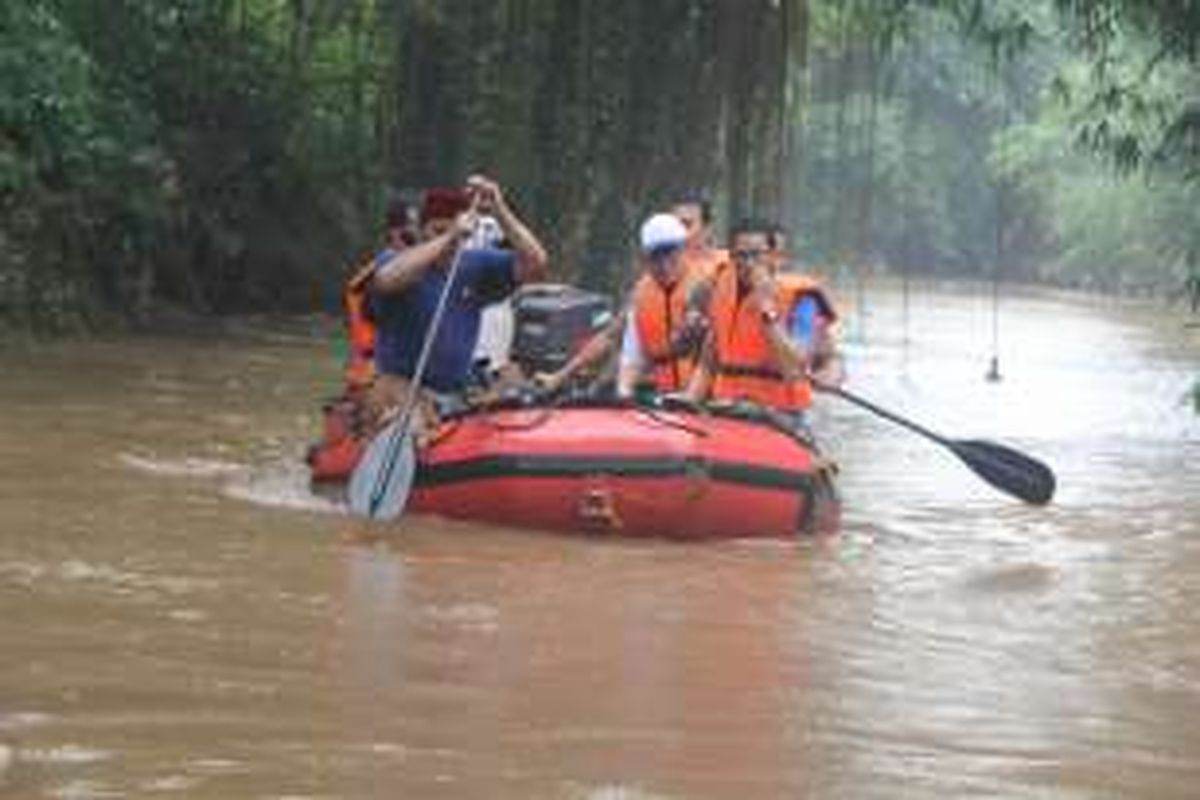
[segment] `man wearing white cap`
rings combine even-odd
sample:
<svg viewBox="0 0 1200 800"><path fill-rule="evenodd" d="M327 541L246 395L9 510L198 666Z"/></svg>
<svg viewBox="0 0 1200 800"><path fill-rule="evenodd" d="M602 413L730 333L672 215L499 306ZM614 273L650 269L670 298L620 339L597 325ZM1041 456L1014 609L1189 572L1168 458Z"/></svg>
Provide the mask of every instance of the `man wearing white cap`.
<svg viewBox="0 0 1200 800"><path fill-rule="evenodd" d="M678 333L686 312L687 295L693 278L682 256L688 230L674 214L654 214L640 228L640 250L642 274L632 291L619 359L616 390L618 397L631 397L640 380L647 379L658 393L676 392L685 389L695 365L695 353L677 346Z"/></svg>
<svg viewBox="0 0 1200 800"><path fill-rule="evenodd" d="M535 379L548 391L556 391L579 374L589 370L612 354L620 339L616 392L618 397L630 398L645 376L659 393L680 391L687 387L699 349L681 346L678 334L684 320L687 298L693 279L683 255L688 230L673 214L654 214L644 222L639 231L639 260L641 274L633 290L625 312L585 344L565 366L556 372L536 375Z"/></svg>

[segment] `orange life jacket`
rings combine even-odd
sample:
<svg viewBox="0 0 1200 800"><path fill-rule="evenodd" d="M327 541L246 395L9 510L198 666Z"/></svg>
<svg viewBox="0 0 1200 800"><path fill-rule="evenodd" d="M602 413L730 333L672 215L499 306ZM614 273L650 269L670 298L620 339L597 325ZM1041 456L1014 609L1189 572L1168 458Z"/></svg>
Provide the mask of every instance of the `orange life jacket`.
<svg viewBox="0 0 1200 800"><path fill-rule="evenodd" d="M345 383L348 389L361 389L371 384L375 376L374 354L375 338L375 325L366 315L367 292L370 278L373 273L373 263L368 263L358 270L348 282L343 292L343 302L346 320L349 349L343 373Z"/></svg>
<svg viewBox="0 0 1200 800"><path fill-rule="evenodd" d="M688 282L684 276L668 289L664 289L658 281L649 275L642 275L635 286L632 301L632 315L644 356L649 366L649 377L659 392L675 391L685 387L695 363L691 357L673 353L672 342L674 333L684 316Z"/></svg>
<svg viewBox="0 0 1200 800"><path fill-rule="evenodd" d="M650 367L650 378L658 392L680 391L686 388L695 366L696 352L681 352L672 346L685 318L689 290L697 281L710 278L711 274L706 265L684 262L682 276L668 290L664 290L660 283L649 274L643 274L635 285L631 302L633 319L644 356Z"/></svg>
<svg viewBox="0 0 1200 800"><path fill-rule="evenodd" d="M807 377L788 379L778 364L765 333L758 306L747 301L748 295L739 297L736 268L720 271L710 305L715 363L711 394L713 398L728 400L745 399L777 409L802 410L811 405L812 389ZM832 305L816 281L805 276L794 274L776 275L776 306L782 314L788 314L804 295L813 295L822 309L820 313L830 321L836 318Z"/></svg>

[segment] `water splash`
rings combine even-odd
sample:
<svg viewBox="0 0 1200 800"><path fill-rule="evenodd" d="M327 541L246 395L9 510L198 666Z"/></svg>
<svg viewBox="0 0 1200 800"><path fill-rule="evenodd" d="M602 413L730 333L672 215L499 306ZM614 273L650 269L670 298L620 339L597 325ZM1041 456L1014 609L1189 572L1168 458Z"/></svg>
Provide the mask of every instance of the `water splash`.
<svg viewBox="0 0 1200 800"><path fill-rule="evenodd" d="M345 507L340 498L322 495L313 491L305 468L298 462L278 461L265 464L239 472L223 482L222 493L228 497L264 506L325 513L345 514Z"/></svg>
<svg viewBox="0 0 1200 800"><path fill-rule="evenodd" d="M248 468L240 463L193 457L187 457L180 459L163 459L144 456L128 452L122 452L117 455L117 460L126 467L151 474L170 477L212 477L228 475L244 471Z"/></svg>

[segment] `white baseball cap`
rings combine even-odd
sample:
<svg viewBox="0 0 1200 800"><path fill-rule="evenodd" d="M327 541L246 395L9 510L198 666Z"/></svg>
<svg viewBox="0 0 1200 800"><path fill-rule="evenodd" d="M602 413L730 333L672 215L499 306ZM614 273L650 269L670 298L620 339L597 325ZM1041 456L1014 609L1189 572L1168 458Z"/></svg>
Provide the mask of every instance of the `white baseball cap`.
<svg viewBox="0 0 1200 800"><path fill-rule="evenodd" d="M659 213L651 216L642 225L640 231L640 243L642 251L646 253L674 248L682 247L686 240L687 232L685 228L678 218L672 214Z"/></svg>

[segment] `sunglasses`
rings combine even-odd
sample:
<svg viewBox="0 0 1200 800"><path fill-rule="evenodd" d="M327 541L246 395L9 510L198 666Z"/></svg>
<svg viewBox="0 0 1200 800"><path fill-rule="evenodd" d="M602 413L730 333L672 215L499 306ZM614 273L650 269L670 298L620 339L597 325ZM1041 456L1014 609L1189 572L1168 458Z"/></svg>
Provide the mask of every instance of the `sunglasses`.
<svg viewBox="0 0 1200 800"><path fill-rule="evenodd" d="M758 260L769 251L766 249L743 249L734 251L733 255L736 260L741 263L752 263Z"/></svg>

